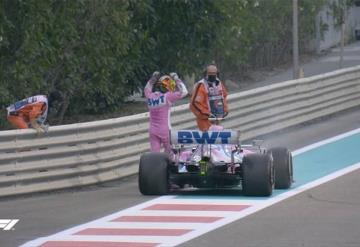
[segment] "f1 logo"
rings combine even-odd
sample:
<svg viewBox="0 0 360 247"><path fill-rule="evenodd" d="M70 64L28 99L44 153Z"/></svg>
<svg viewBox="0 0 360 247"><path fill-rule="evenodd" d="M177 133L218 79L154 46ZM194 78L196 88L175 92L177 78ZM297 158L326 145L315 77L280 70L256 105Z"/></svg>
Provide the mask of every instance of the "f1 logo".
<svg viewBox="0 0 360 247"><path fill-rule="evenodd" d="M3 229L5 231L12 230L19 220L20 219L0 219L0 229Z"/></svg>

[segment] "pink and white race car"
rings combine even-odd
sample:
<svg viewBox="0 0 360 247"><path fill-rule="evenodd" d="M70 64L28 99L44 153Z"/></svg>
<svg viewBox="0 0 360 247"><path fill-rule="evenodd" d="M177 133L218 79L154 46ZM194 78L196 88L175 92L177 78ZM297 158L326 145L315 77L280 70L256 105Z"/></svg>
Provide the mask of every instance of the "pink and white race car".
<svg viewBox="0 0 360 247"><path fill-rule="evenodd" d="M288 189L291 185L293 181L292 155L288 148L278 147L267 150L261 147L258 142L248 145L240 145L239 136L239 132L227 129L220 130L202 132L198 130L172 130L170 134L174 154L170 156L164 153L144 153L140 158L138 183L140 192L145 195L164 195L170 192L172 187L176 187L183 188L185 184L197 188L239 188L239 193L249 196L270 196L274 188L279 189Z"/></svg>

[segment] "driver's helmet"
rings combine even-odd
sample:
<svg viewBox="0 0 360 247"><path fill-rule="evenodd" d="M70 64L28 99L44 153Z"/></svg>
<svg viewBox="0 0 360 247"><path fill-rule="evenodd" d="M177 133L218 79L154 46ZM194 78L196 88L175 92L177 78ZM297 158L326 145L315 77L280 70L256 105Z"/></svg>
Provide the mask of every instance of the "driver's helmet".
<svg viewBox="0 0 360 247"><path fill-rule="evenodd" d="M173 92L174 90L175 92L176 85L175 81L169 76L167 75L163 75L165 76L160 77L159 81L155 84L155 88L159 91L163 93L165 93L169 91Z"/></svg>

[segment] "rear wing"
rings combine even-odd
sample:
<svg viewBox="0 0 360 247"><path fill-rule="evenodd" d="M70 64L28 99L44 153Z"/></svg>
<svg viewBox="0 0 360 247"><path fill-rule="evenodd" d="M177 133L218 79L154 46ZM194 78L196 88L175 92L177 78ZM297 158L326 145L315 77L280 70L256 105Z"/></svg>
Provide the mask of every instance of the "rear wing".
<svg viewBox="0 0 360 247"><path fill-rule="evenodd" d="M240 134L239 131L229 130L230 129L226 129L219 131L211 131L203 132L199 130L170 130L170 138L171 144L235 144L239 145L239 138Z"/></svg>

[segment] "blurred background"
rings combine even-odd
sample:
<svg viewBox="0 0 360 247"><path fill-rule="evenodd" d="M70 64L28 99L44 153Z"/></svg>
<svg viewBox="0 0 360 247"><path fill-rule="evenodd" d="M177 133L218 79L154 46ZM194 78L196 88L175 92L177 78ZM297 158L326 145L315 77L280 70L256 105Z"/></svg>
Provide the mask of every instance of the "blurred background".
<svg viewBox="0 0 360 247"><path fill-rule="evenodd" d="M221 78L227 78L235 87L245 81L251 81L252 76L257 70L272 69L292 63L294 47L293 38L293 13L294 1L286 0L94 0L0 0L0 129L11 129L6 122L6 107L19 99L38 94L45 94L49 96L50 107L48 121L53 125L95 120L132 114L146 110L146 105L142 102L130 101L131 97L139 94L154 70L158 70L164 73L175 71L185 80L190 92L194 81L201 78L205 66L209 63L215 62L221 70ZM310 56L317 56L338 45L360 40L360 0L296 0L298 15L298 48L300 60Z"/></svg>

